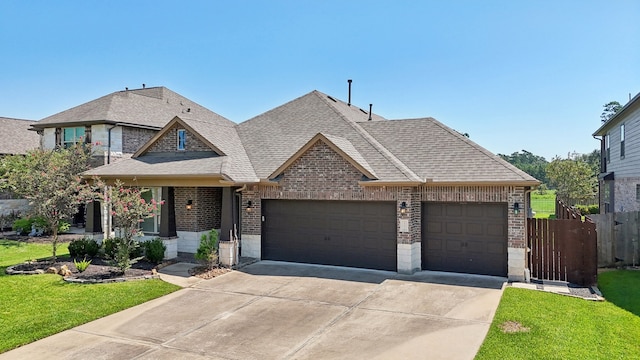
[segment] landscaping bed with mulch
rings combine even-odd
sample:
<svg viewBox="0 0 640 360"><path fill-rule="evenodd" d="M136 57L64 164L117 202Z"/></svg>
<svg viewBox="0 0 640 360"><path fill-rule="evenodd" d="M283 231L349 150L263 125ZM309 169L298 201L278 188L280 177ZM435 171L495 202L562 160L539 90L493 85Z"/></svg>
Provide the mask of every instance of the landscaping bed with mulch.
<svg viewBox="0 0 640 360"><path fill-rule="evenodd" d="M211 279L215 277L227 273L233 270L229 268L221 267L210 268L207 266L199 266L189 269L189 275L204 279Z"/></svg>
<svg viewBox="0 0 640 360"><path fill-rule="evenodd" d="M32 261L12 266L6 269L7 274L14 275L21 275L51 273L57 273L62 275L67 282L95 283L116 282L129 280L159 278L156 271L159 265L142 260L135 263L130 268L123 272L120 269L104 259L97 257L91 259L91 263L83 272L79 272L74 263L72 258L66 257L59 257L55 263L49 260ZM64 274L64 269L68 269L70 273ZM77 259L78 262L84 259Z"/></svg>

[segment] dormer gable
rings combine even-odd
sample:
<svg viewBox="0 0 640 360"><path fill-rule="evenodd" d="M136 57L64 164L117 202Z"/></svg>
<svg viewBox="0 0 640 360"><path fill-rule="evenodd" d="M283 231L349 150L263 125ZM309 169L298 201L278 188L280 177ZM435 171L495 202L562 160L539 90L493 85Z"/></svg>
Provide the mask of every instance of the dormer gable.
<svg viewBox="0 0 640 360"><path fill-rule="evenodd" d="M211 153L210 156L222 156L226 155L222 151L189 125L189 120L176 116L166 125L131 157L136 158L143 155L162 154L167 154L172 153L176 154Z"/></svg>

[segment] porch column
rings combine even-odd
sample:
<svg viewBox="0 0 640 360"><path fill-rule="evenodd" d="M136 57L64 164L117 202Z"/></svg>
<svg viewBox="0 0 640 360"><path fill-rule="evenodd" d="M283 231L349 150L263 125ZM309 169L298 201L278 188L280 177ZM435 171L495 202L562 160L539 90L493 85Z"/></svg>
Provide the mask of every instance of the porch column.
<svg viewBox="0 0 640 360"><path fill-rule="evenodd" d="M233 229L233 221L234 217L233 210L234 194L231 187L223 187L222 190L221 218L220 241L231 241L230 233Z"/></svg>
<svg viewBox="0 0 640 360"><path fill-rule="evenodd" d="M176 223L174 192L174 187L163 187L162 192L164 199L164 203L161 207L161 214L160 229L159 234L161 238L177 237L176 227Z"/></svg>
<svg viewBox="0 0 640 360"><path fill-rule="evenodd" d="M92 201L86 205L86 216L85 233L102 233L102 223L100 207L100 203L97 201Z"/></svg>

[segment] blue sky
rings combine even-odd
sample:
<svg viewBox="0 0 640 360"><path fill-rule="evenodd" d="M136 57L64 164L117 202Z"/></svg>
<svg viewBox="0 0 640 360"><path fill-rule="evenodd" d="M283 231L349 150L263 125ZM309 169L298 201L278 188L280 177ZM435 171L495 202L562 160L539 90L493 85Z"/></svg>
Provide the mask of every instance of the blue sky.
<svg viewBox="0 0 640 360"><path fill-rule="evenodd" d="M316 89L346 101L348 79L353 79L352 103L366 109L371 102L375 112L390 119L432 116L460 132L468 132L473 140L494 153L510 153L524 149L550 159L556 155L565 156L569 151L589 152L600 146L590 135L599 127L602 105L614 99L623 104L640 90L640 1L325 1L5 1L0 2L0 116L37 120L126 87L165 86L234 121L241 122Z"/></svg>

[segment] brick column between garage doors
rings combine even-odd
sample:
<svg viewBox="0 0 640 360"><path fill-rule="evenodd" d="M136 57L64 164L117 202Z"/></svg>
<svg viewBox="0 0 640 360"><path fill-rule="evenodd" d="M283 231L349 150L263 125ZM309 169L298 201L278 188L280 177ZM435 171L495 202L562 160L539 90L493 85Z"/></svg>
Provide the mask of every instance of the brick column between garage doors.
<svg viewBox="0 0 640 360"><path fill-rule="evenodd" d="M416 188L408 187L402 187L397 196L397 272L405 274L411 274L421 269L421 207L420 194L417 193Z"/></svg>

